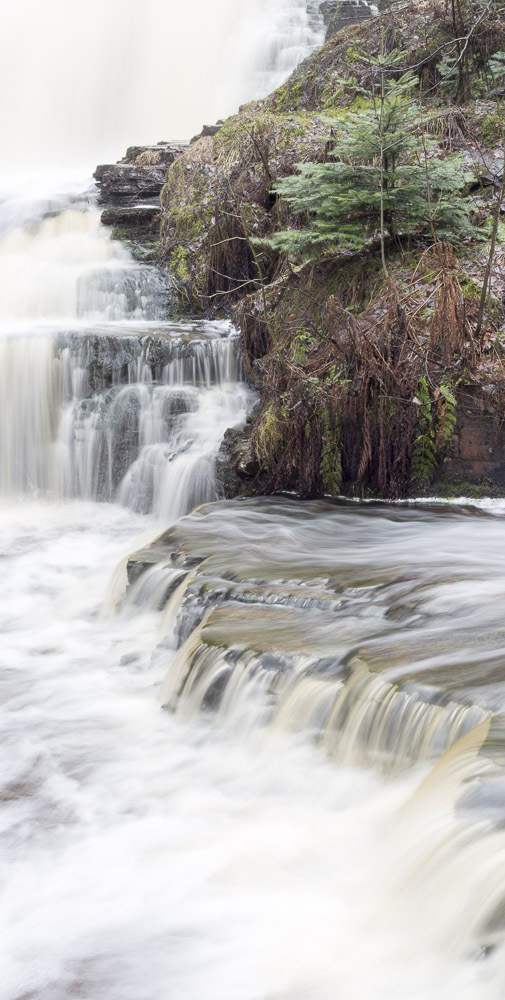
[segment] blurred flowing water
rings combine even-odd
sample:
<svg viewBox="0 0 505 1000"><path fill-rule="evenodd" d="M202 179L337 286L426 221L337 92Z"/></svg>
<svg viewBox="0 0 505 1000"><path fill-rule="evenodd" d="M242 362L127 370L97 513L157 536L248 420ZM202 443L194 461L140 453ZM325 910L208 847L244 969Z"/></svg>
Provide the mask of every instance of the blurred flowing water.
<svg viewBox="0 0 505 1000"><path fill-rule="evenodd" d="M5 1000L88 998L284 998L497 998L502 995L505 882L503 677L505 576L502 557L503 513L460 508L403 508L260 500L203 506L156 537L156 523L115 504L37 499L4 505L0 519L2 666L0 676L2 763L0 775L1 979Z"/></svg>
<svg viewBox="0 0 505 1000"><path fill-rule="evenodd" d="M153 143L169 139L189 139L202 125L235 113L240 103L264 96L281 83L304 57L325 40L319 0L222 0L211 4L196 0L145 0L141 8L130 0L4 0L0 46L0 129L3 139L2 172L32 165L38 170L90 165L118 160L128 145Z"/></svg>
<svg viewBox="0 0 505 1000"><path fill-rule="evenodd" d="M227 323L177 323L166 320L169 288L156 269L139 264L100 227L95 190L85 179L99 159L119 157L127 144L188 135L201 124L272 88L323 39L320 4L289 0L178 4L149 0L141 11L129 1L6 0L0 47L0 123L5 144L0 215L0 991L1 1000L237 1000L493 1000L503 995L504 864L504 508L304 504L289 499L220 502L216 458L226 428L243 425L255 396L244 380L237 334Z"/></svg>

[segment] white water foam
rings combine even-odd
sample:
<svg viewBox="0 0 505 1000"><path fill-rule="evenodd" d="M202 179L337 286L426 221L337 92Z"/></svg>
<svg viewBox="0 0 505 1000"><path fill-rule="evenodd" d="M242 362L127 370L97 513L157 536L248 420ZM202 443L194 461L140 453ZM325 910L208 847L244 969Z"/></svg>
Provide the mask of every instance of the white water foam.
<svg viewBox="0 0 505 1000"><path fill-rule="evenodd" d="M446 867L426 863L426 845L451 845L462 830L453 809L424 797L420 821L401 824L424 770L387 783L368 772L330 761L295 734L234 727L219 731L201 714L185 722L159 710L159 683L170 669L179 586L165 614L130 602L117 617L107 617L102 604L112 565L120 561L114 592L137 533L160 532L162 524L112 503L83 502L82 497L116 499L170 519L208 495L192 487L212 482L208 467L226 424L245 417L245 391L236 368L207 364L199 347L189 361L183 344L170 381L170 360L160 367L134 346L154 331L145 320L159 319L151 278L99 229L83 177L102 159L116 159L128 144L185 136L275 86L322 38L318 6L299 0L222 0L210 6L199 0L147 0L141 9L130 0L5 0L0 48L0 128L4 143L2 170L11 175L0 213L0 308L2 487L10 502L0 508L0 724L2 755L0 771L0 994L3 1000L353 1000L495 1000L502 996L503 964L500 948L479 962L474 939L461 919L459 899L469 908L483 859L471 850ZM174 387L190 404L167 442L165 405ZM281 556L285 529L272 517L271 550ZM40 167L55 172L50 181L15 176ZM84 364L75 339L94 345L93 364ZM296 537L288 559L311 561L312 547L297 553ZM107 370L99 345L116 341ZM494 595L481 584L477 600L485 607ZM150 655L160 633L168 642L157 658ZM126 341L136 355L115 366ZM164 591L153 572L151 602ZM486 857L486 876L503 855ZM245 536L259 575L264 570ZM136 453L114 447L125 439Z"/></svg>
<svg viewBox="0 0 505 1000"><path fill-rule="evenodd" d="M0 131L4 142L3 171L16 170L18 165L86 165L118 158L129 144L190 137L202 124L235 112L240 103L265 94L289 74L306 54L323 41L322 23L313 0L249 0L244 5L235 0L222 0L211 4L196 0L145 0L141 9L131 0L5 0L0 38Z"/></svg>
<svg viewBox="0 0 505 1000"><path fill-rule="evenodd" d="M139 610L106 621L96 618L111 566L146 526L146 520L114 506L76 503L61 506L26 503L0 512L0 627L4 637L0 681L3 759L0 792L0 867L3 889L0 913L1 991L3 999L157 1000L171 996L187 1000L357 1000L497 1000L501 995L499 954L479 963L454 937L453 894L425 893L423 907L411 908L399 883L404 862L415 863L412 842L394 839L403 807L420 781L416 775L389 785L367 773L326 762L319 752L285 735L265 744L261 736L212 732L202 719L183 725L158 709L155 694L163 670L149 659L161 615ZM424 803L424 821L429 823L430 801Z"/></svg>

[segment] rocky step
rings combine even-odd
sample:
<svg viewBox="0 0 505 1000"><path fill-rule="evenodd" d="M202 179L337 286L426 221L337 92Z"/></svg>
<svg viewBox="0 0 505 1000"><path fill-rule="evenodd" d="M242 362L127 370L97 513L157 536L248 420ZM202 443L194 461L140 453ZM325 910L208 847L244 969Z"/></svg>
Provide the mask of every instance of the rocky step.
<svg viewBox="0 0 505 1000"><path fill-rule="evenodd" d="M182 144L159 144L155 146L130 147L122 161L115 164L102 164L96 168L94 176L99 192L99 201L105 208L100 219L104 225L115 227L118 237L140 243L157 239L159 227L160 195L165 179L167 167L181 154Z"/></svg>
<svg viewBox="0 0 505 1000"><path fill-rule="evenodd" d="M135 164L118 164L114 165L99 165L94 174L100 193L100 202L110 205L131 205L132 201L159 198L165 177L166 169L165 165L153 166L139 166Z"/></svg>
<svg viewBox="0 0 505 1000"><path fill-rule="evenodd" d="M127 164L133 164L147 166L151 165L154 166L162 164L170 165L176 157L187 145L187 141L179 140L174 140L170 142L160 142L156 145L140 146L134 146L128 147L125 155L120 162Z"/></svg>
<svg viewBox="0 0 505 1000"><path fill-rule="evenodd" d="M159 204L125 205L108 207L102 214L101 219L102 224L116 229L118 238L120 238L123 231L126 238L143 242L157 239L159 227L160 205Z"/></svg>

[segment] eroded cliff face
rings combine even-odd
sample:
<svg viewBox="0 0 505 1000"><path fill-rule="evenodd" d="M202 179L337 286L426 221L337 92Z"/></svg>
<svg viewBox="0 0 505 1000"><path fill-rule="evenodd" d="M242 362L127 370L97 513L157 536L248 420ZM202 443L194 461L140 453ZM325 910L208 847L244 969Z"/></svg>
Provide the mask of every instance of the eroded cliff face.
<svg viewBox="0 0 505 1000"><path fill-rule="evenodd" d="M456 256L448 249L434 257L430 233L390 249L387 280L382 271L377 245L357 254L324 254L318 262L295 267L261 241L280 229L301 224L272 190L276 181L295 172L297 163L326 161L337 147L349 111L363 109L370 84L370 66L361 53L377 57L382 46L402 53L402 67L413 67L437 108L443 107L435 128L440 159L450 150L462 153L479 228L489 227L497 191L501 188L503 155L495 100L447 98L440 88L440 45L453 31L450 21L435 3L413 3L376 20L371 18L332 33L324 47L304 62L287 82L267 98L242 107L238 114L202 135L172 158L161 191L159 261L170 273L179 314L232 317L242 331L246 369L262 397L259 412L242 437L226 441L222 459L226 494L290 490L307 497L339 492L400 496L423 492L505 491L505 456L501 434L505 377L501 336L505 276L500 249L495 260L491 298L483 331L477 339L473 335L488 244L470 238ZM471 42L484 59L505 45L505 24L483 22ZM328 4L327 21L350 13L344 5ZM428 459L419 459L419 450L427 449Z"/></svg>

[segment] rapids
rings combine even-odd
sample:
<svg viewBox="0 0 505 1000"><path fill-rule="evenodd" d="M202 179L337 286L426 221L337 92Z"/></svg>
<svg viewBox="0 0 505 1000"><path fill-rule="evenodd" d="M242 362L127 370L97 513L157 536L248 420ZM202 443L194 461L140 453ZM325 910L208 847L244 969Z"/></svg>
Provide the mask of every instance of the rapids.
<svg viewBox="0 0 505 1000"><path fill-rule="evenodd" d="M146 519L114 505L31 501L1 509L0 625L3 637L0 685L3 758L0 783L1 981L4 1000L98 1000L155 1000L176 995L181 1000L326 1000L367 996L392 1000L493 1000L503 995L503 733L488 717L503 704L505 689L496 676L476 689L471 675L447 678L442 664L474 657L474 647L500 656L504 578L501 554L503 515L484 516L476 512L336 508L285 503L224 504L180 522L169 544L181 553L173 569L198 573L175 597L187 633L192 610L186 599L206 593L223 613L208 638L243 678L238 646L272 650L270 663L250 657L246 688L233 684L226 712L211 702L201 711L190 690L175 713L159 710L159 688L178 669L164 599L138 577L115 614L103 612L112 567L134 542L159 565L161 546L145 536ZM329 629L339 650L358 641L362 656L374 655L376 637L387 636L397 665L374 664L395 677L429 671L432 698L476 699L483 720L433 768L437 747L423 760L404 761L400 770L328 755L317 736L319 728L274 724L278 668L290 672L289 655L305 636L306 667L316 645L328 685L333 681L328 657ZM412 670L420 615L426 639L436 645ZM305 615L283 628L285 609L302 607ZM251 634L248 609L261 613ZM124 565L113 586L121 594ZM328 547L330 521L336 529Z"/></svg>
<svg viewBox="0 0 505 1000"><path fill-rule="evenodd" d="M95 188L87 179L98 160L117 159L128 145L185 136L277 85L324 37L318 0L145 1L141 9L130 0L5 0L0 38L0 128L4 141L0 209L0 995L5 1000L497 1000L503 996L505 903L504 764L504 505L476 507L301 504L288 499L223 502L216 461L226 429L243 425L256 397L244 378L238 335L229 324L169 321L170 285L156 269L139 264L100 226Z"/></svg>

